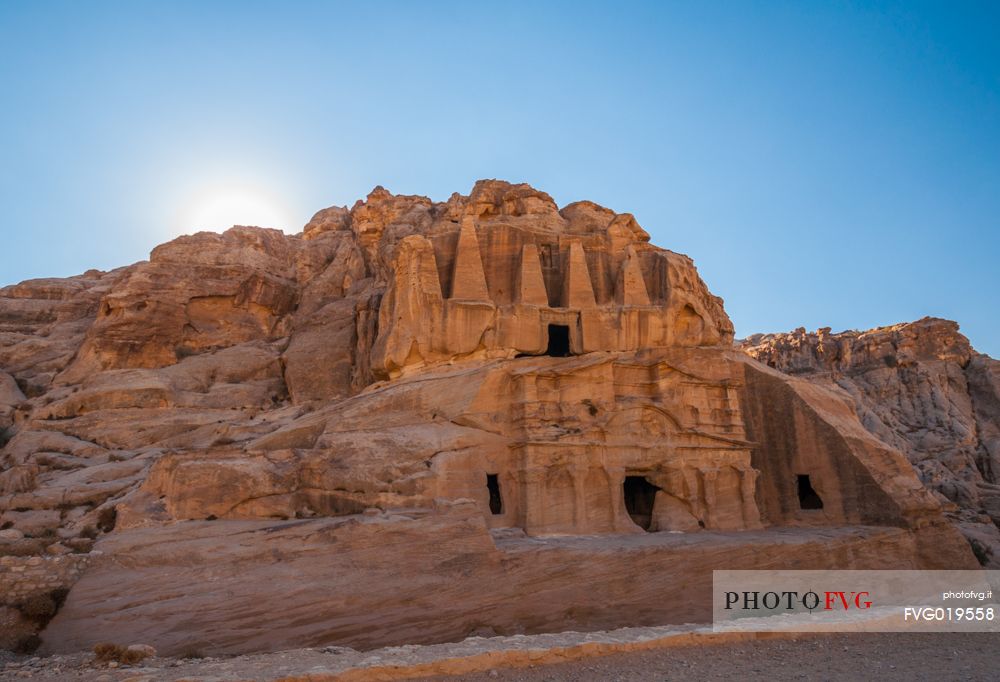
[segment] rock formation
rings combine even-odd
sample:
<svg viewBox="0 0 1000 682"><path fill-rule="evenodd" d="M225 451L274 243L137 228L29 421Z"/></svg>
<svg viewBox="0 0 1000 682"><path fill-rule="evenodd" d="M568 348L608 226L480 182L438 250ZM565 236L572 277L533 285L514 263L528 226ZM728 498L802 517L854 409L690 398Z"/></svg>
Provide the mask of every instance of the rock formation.
<svg viewBox="0 0 1000 682"><path fill-rule="evenodd" d="M66 651L136 637L163 652L236 652L335 643L358 647L455 639L474 633L513 633L706 620L712 568L901 568L978 566L968 544L942 514L942 503L918 478L901 443L871 429L844 388L782 373L733 348L733 326L687 257L653 246L634 218L582 201L559 209L549 196L526 185L483 181L442 203L376 189L352 208L323 209L297 236L248 226L180 238L154 249L148 262L64 280L36 280L0 289L0 522L1 584L18 588L6 602L9 644L30 649L39 630L43 651ZM78 554L80 561L46 579L45 569ZM44 617L30 615L35 597L54 602Z"/></svg>
<svg viewBox="0 0 1000 682"><path fill-rule="evenodd" d="M983 566L1000 569L1000 430L1000 362L973 350L954 322L926 317L920 321L861 332L849 331L833 335L828 327L809 334L803 328L787 334L754 335L741 343L744 350L753 358L789 374L806 378L819 385L840 387L850 395L860 421L871 434L905 454L923 482L940 499L948 515L966 535Z"/></svg>

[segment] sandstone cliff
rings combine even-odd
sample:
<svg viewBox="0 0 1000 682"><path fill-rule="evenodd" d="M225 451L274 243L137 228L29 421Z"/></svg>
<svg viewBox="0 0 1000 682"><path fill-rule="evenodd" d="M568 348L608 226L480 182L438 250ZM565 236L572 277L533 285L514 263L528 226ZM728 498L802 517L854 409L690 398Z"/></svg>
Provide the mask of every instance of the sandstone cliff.
<svg viewBox="0 0 1000 682"><path fill-rule="evenodd" d="M970 567L978 564L909 464L906 444L872 428L844 387L786 375L734 349L732 324L687 257L653 246L633 217L583 201L559 209L549 196L526 185L481 180L470 193L439 203L378 188L352 208L323 209L296 236L250 226L183 237L154 249L148 262L62 280L35 280L0 289L0 586L0 646L43 647L58 652L135 635L169 654L191 647L232 652L338 642L360 647L459 638L475 632L513 633L706 619L713 567ZM973 382L989 404L995 373Z"/></svg>
<svg viewBox="0 0 1000 682"><path fill-rule="evenodd" d="M759 334L742 341L741 348L752 357L783 372L824 385L836 385L850 394L861 422L870 433L905 454L918 473L922 482L943 501L948 514L963 530L984 566L1000 568L1000 423L1000 362L973 350L954 322L926 317L918 321L858 332L850 331L834 334L828 327L809 334L802 328L786 334Z"/></svg>

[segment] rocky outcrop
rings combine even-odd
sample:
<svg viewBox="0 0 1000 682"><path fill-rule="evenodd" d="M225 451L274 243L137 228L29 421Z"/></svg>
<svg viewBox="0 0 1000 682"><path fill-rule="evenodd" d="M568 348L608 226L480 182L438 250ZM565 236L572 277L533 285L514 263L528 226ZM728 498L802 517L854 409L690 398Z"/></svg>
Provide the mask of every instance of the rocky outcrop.
<svg viewBox="0 0 1000 682"><path fill-rule="evenodd" d="M827 568L849 565L871 569L907 569L922 566L910 534L899 528L835 529L684 535L672 543L662 543L658 534L552 538L546 542L488 532L474 503L446 505L429 514L376 513L342 519L309 519L297 521L199 521L115 534L105 542L105 554L75 586L69 600L44 633L47 649L57 653L88 649L100 641L155 641L159 653L176 656L194 650L212 654L280 650L296 645L318 647L334 642L362 650L399 642L418 644L459 640L473 633L482 637L664 623L708 622L711 618L712 569Z"/></svg>
<svg viewBox="0 0 1000 682"><path fill-rule="evenodd" d="M12 426L15 409L26 399L13 377L5 372L0 371L0 434L4 434L8 428Z"/></svg>
<svg viewBox="0 0 1000 682"><path fill-rule="evenodd" d="M109 273L90 271L81 276L64 279L50 279L32 280L0 288L0 370L4 376L14 376L19 392L33 399L48 391L56 374L64 370L76 354L87 331L94 322L101 299L118 280L123 271L119 270ZM0 377L0 404L9 404L11 387Z"/></svg>
<svg viewBox="0 0 1000 682"><path fill-rule="evenodd" d="M834 334L827 328L808 334L803 328L787 334L756 335L745 340L741 347L752 357L783 372L826 386L837 386L848 394L861 423L875 437L903 453L916 469L922 482L944 503L949 515L967 536L981 561L990 568L1000 568L1000 440L1000 362L973 350L954 322L929 317L918 321L860 332L850 331Z"/></svg>
<svg viewBox="0 0 1000 682"><path fill-rule="evenodd" d="M249 226L179 238L154 250L149 260L108 273L22 283L0 292L0 554L44 558L104 552L89 566L42 637L48 650L64 650L129 629L157 647L180 647L197 635L221 652L301 645L299 637L364 646L459 637L480 630L587 628L699 616L695 604L649 607L669 584L710 584L711 569L727 566L969 567L977 561L904 457L903 445L869 428L846 387L788 376L733 349L733 326L687 257L653 246L634 218L582 201L562 208L528 185L485 180L442 203L377 189L353 206L321 210L297 236ZM996 375L977 375L968 395L988 410ZM219 633L249 633L281 611L293 621L240 640ZM185 619L194 612L217 614L200 629ZM485 585L496 586L495 596L460 598ZM25 628L26 619L5 611L12 628ZM439 591L434 609L426 605L428 590ZM634 579L637 566L657 580ZM190 599L173 600L182 582Z"/></svg>

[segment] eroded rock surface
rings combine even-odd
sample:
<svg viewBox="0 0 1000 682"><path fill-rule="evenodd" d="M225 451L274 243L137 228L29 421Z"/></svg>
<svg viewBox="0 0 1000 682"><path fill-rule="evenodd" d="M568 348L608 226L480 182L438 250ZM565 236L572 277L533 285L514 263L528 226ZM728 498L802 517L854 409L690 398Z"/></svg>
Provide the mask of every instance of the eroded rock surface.
<svg viewBox="0 0 1000 682"><path fill-rule="evenodd" d="M803 328L787 334L756 335L745 340L741 346L751 357L789 374L823 385L835 385L849 394L862 424L875 437L906 455L924 483L945 505L948 515L962 528L985 567L1000 568L1000 447L1000 362L973 350L954 322L928 317L918 321L860 332L850 331L834 334L827 328L808 334Z"/></svg>
<svg viewBox="0 0 1000 682"><path fill-rule="evenodd" d="M201 636L207 649L232 652L345 642L362 647L459 638L473 632L608 627L700 616L696 604L653 607L654 591L690 580L702 585L722 566L969 567L978 563L908 462L908 442L871 428L848 386L788 376L734 349L732 324L687 257L654 246L633 217L582 201L559 209L549 196L526 185L483 181L442 203L377 189L351 208L325 208L296 236L250 226L184 237L155 248L148 262L63 280L35 280L0 290L0 553L20 558L92 557L78 581L43 594L62 607L54 619L25 617L32 605L8 597L4 613L22 649L38 644L23 632L41 630L45 651L67 650L135 632L155 647L176 650ZM996 373L965 379L973 410L992 410ZM978 462L993 458L965 439L955 446ZM682 567L653 581L631 575L638 565L651 575L668 565ZM943 438L959 437L959 426L926 423ZM497 591L474 600L462 596L487 584ZM277 612L288 614L288 626L272 626Z"/></svg>

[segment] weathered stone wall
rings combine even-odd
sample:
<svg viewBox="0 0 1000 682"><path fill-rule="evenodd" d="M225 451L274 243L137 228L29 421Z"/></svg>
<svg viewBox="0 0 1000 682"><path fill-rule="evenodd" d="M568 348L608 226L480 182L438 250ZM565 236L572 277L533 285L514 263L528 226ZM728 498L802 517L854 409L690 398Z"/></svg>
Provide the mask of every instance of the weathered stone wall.
<svg viewBox="0 0 1000 682"><path fill-rule="evenodd" d="M48 595L58 590L69 590L98 553L74 554L59 556L29 556L25 557L5 556L0 557L0 604L9 605L17 605L37 595Z"/></svg>
<svg viewBox="0 0 1000 682"><path fill-rule="evenodd" d="M87 554L77 554L57 556L0 556L0 648L28 652L34 651L41 642L37 635L55 614L72 587L76 583L92 560L101 552Z"/></svg>

